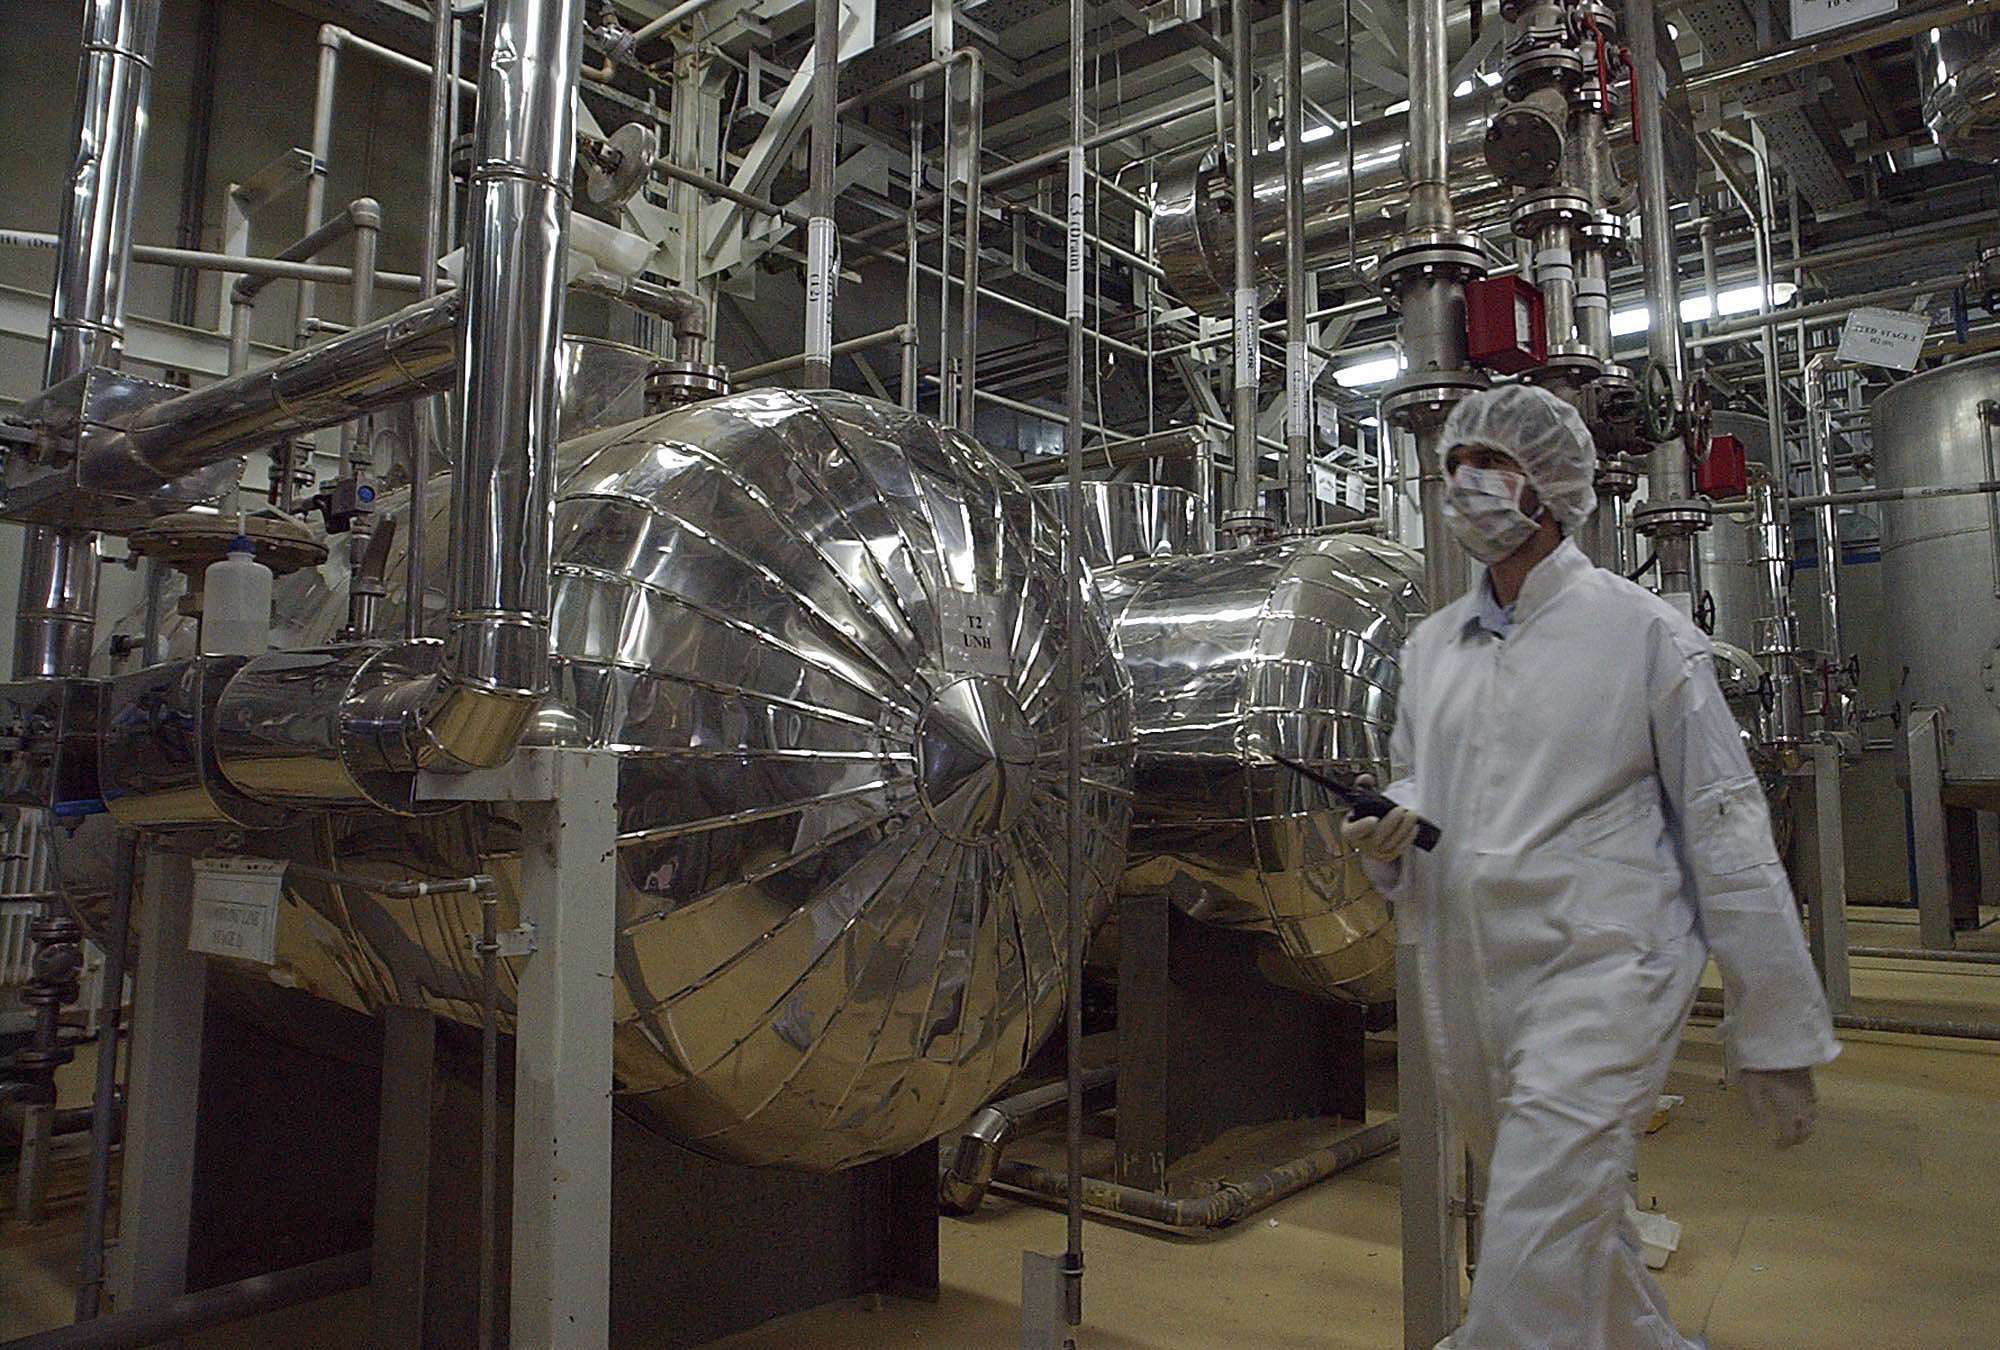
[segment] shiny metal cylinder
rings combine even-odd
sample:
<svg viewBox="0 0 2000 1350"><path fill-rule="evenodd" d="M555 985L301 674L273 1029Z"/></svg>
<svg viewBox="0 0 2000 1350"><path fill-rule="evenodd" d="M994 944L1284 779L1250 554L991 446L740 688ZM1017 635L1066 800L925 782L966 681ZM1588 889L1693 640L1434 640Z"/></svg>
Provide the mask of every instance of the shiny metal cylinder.
<svg viewBox="0 0 2000 1350"><path fill-rule="evenodd" d="M1309 466L1312 412L1306 310L1308 298L1303 192L1287 192L1285 200L1284 245L1286 329L1286 413L1285 430L1286 526L1295 530L1313 525L1314 497ZM1303 38L1300 0L1282 0L1283 90L1283 160L1288 183L1303 183Z"/></svg>
<svg viewBox="0 0 2000 1350"><path fill-rule="evenodd" d="M804 281L805 385L811 388L830 387L833 337L833 295L836 282L834 250L834 195L839 136L838 92L840 0L815 0L811 84L812 112L808 158L808 262ZM968 295L967 305L977 303Z"/></svg>
<svg viewBox="0 0 2000 1350"><path fill-rule="evenodd" d="M97 364L117 365L122 355L126 284L159 16L159 0L87 0L75 104L75 138L59 225L43 386L52 386ZM35 525L25 535L16 624L14 670L19 678L87 674L98 587L97 550L93 535Z"/></svg>
<svg viewBox="0 0 2000 1350"><path fill-rule="evenodd" d="M1941 708L1946 729L1941 762L1950 800L1990 810L2000 808L2000 698L1990 686L2000 682L2000 533L1995 530L1993 498L1973 495L1892 503L1881 508L1883 610L1888 622L1889 660L1905 673L1896 695L1903 709ZM1871 412L1877 481L1884 488L1991 480L2000 457L2000 433L1990 410L2000 386L2000 355L1987 355L1943 366L1897 383L1875 399Z"/></svg>
<svg viewBox="0 0 2000 1350"><path fill-rule="evenodd" d="M1277 982L1323 997L1375 1003L1393 997L1393 937L1388 910L1339 836L1344 810L1328 793L1267 758L1272 751L1346 773L1388 774L1388 739L1395 718L1401 644L1425 610L1417 554L1373 537L1332 535L1285 541L1202 557L1142 559L1099 576L1134 692L1135 802L1126 891L1164 893L1192 916L1271 937L1264 969Z"/></svg>
<svg viewBox="0 0 2000 1350"><path fill-rule="evenodd" d="M1403 159L1408 130L1404 117L1388 117L1361 125L1353 132L1355 267L1348 267L1348 150L1340 135L1305 145L1297 194L1304 215L1306 266L1324 272L1323 284L1345 288L1364 285L1378 255L1403 231L1411 193ZM1168 290L1207 315L1229 314L1233 297L1233 220L1215 204L1226 189L1217 147L1208 144L1167 160L1161 169L1155 212L1156 248ZM1453 211L1466 228L1481 228L1506 220L1510 194L1487 169L1483 152L1490 104L1484 95L1473 95L1454 106L1449 127ZM1289 181L1282 154L1262 154L1251 160L1253 227L1259 283L1275 295L1284 283L1284 223Z"/></svg>
<svg viewBox="0 0 2000 1350"><path fill-rule="evenodd" d="M1085 567L1094 570L1143 558L1201 554L1214 551L1215 535L1207 504L1196 494L1183 488L1136 482L1085 481L1082 485L1081 552ZM1036 495L1047 502L1058 519L1067 520L1068 485L1060 481L1035 488Z"/></svg>
<svg viewBox="0 0 2000 1350"><path fill-rule="evenodd" d="M1409 0L1407 7L1409 98L1406 162L1410 194L1408 230L1451 226L1454 218L1449 193L1450 92L1445 0Z"/></svg>
<svg viewBox="0 0 2000 1350"><path fill-rule="evenodd" d="M157 0L89 0L84 9L83 48L75 101L75 140L58 227L57 265L52 290L50 332L43 385L54 385L96 364L116 365L122 352L126 283L147 120L146 115L160 7Z"/></svg>
<svg viewBox="0 0 2000 1350"><path fill-rule="evenodd" d="M827 1171L901 1153L961 1123L1015 1075L1063 1018L1063 740L1073 719L1082 725L1082 915L1091 929L1109 913L1130 823L1131 698L1094 585L1068 629L1058 527L1017 478L969 439L903 410L847 395L757 389L678 410L565 446L557 505L552 648L557 677L532 731L537 743L605 746L620 755L615 1064L623 1106L692 1148L740 1161ZM319 651L345 619L344 565L278 579L277 622L308 650L260 659L229 684L218 719L219 757L232 785L274 798L320 799L330 776L367 791L373 781L367 727L311 722L328 703L368 706L367 683L420 684L426 670L375 671L380 662L439 644ZM363 1012L412 999L460 1022L476 1018L478 897L437 895L419 903L293 874L278 922L279 977ZM505 812L465 808L401 821L364 811L318 817L314 829L251 834L251 848L352 875L394 879L487 872L500 880L500 924L517 922L519 835ZM1069 632L1084 646L1079 698L1063 695ZM502 1028L508 1030L518 962L502 960ZM385 629L399 623L400 585L383 598ZM406 498L390 493L380 515L395 521ZM443 590L441 558L420 591Z"/></svg>
<svg viewBox="0 0 2000 1350"><path fill-rule="evenodd" d="M1247 539L1263 534L1270 523L1263 510L1261 487L1261 452L1257 432L1261 355L1260 291L1254 237L1253 157L1261 142L1254 115L1255 91L1254 34L1249 0L1231 0L1231 146L1233 327L1231 507L1224 519L1224 527Z"/></svg>
<svg viewBox="0 0 2000 1350"><path fill-rule="evenodd" d="M1843 564L1839 533L1839 508L1828 502L1818 507L1814 514L1817 537L1820 646L1827 665L1839 670L1845 658L1842 592ZM1809 471L1814 496L1826 497L1835 489L1826 383L1829 360L1824 352L1809 359L1803 377L1806 406L1804 412ZM1995 580L2000 583L2000 569L1995 569ZM1996 585L1995 595L2000 597L2000 585Z"/></svg>
<svg viewBox="0 0 2000 1350"><path fill-rule="evenodd" d="M1931 28L1916 40L1916 67L1922 93L1924 118L1938 144L1951 156L1991 163L2000 160L2000 15L1989 15Z"/></svg>
<svg viewBox="0 0 2000 1350"><path fill-rule="evenodd" d="M463 347L480 358L459 363L456 386L459 414L452 522L451 631L447 639L448 678L455 686L512 703L525 715L547 688L550 545L557 435L557 352L561 336L583 10L582 0L489 0L483 17L483 55L468 199Z"/></svg>
<svg viewBox="0 0 2000 1350"><path fill-rule="evenodd" d="M1704 585L1715 606L1713 636L1755 654L1760 645L1759 628L1774 615L1759 535L1759 522L1754 515L1717 513L1712 528L1698 537ZM1760 416L1722 409L1711 414L1711 434L1736 436L1743 443L1753 474L1768 492L1770 456L1767 422Z"/></svg>

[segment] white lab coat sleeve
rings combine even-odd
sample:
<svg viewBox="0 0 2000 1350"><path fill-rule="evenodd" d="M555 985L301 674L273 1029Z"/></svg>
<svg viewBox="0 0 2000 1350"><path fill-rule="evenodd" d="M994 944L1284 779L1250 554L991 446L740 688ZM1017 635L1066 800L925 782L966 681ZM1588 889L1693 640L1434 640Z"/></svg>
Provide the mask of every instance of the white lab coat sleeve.
<svg viewBox="0 0 2000 1350"><path fill-rule="evenodd" d="M1416 753L1415 709L1421 642L1415 633L1405 645L1400 662L1400 681L1397 714L1391 731L1390 746L1391 781L1383 788L1383 793L1401 805L1420 810L1414 766ZM1405 897L1412 882L1415 860L1409 856L1388 863L1362 858L1363 869L1378 892L1393 905Z"/></svg>
<svg viewBox="0 0 2000 1350"><path fill-rule="evenodd" d="M1697 907L1699 928L1723 978L1726 1012L1723 1030L1726 1061L1733 1071L1803 1068L1831 1061L1839 1052L1822 988L1809 957L1788 879L1776 850L1764 795L1715 676L1712 650L1697 630L1663 620L1652 629L1649 678L1651 732L1663 793Z"/></svg>

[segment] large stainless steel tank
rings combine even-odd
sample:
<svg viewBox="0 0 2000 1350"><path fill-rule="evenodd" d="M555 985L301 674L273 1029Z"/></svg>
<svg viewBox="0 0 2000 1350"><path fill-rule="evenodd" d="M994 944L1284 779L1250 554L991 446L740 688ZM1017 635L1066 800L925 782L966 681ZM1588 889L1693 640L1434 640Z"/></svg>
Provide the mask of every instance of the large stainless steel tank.
<svg viewBox="0 0 2000 1350"><path fill-rule="evenodd" d="M1183 488L1139 482L1083 482L1083 559L1091 570L1150 557L1207 553L1214 550L1214 534L1208 506L1198 495ZM1067 483L1053 483L1036 488L1059 522L1066 521Z"/></svg>
<svg viewBox="0 0 2000 1350"><path fill-rule="evenodd" d="M1943 763L1947 797L1963 805L2000 809L2000 603L1995 594L2000 575L1990 497L1971 495L1894 503L1881 511L1883 609L1891 658L1905 672L1896 698L1903 708L1940 707L1946 730ZM1982 403L2000 400L2000 355L1990 355L1941 367L1897 384L1876 399L1870 412L1878 482L1885 487L1962 483L1996 478L1996 430L1979 413Z"/></svg>
<svg viewBox="0 0 2000 1350"><path fill-rule="evenodd" d="M1366 536L1331 536L1289 541L1201 557L1144 559L1099 574L1134 691L1136 799L1125 889L1166 893L1185 911L1209 921L1267 934L1273 939L1264 968L1276 981L1318 995L1371 1003L1393 998L1393 933L1386 905L1338 837L1344 810L1328 793L1266 758L1254 745L1345 772L1387 775L1388 743L1396 711L1401 644L1425 611L1418 554Z"/></svg>
<svg viewBox="0 0 2000 1350"><path fill-rule="evenodd" d="M681 1141L731 1160L825 1170L900 1153L958 1124L1019 1070L1061 1018L1064 992L1064 654L1067 643L1059 532L1025 484L965 437L893 407L839 394L756 390L569 441L561 450L553 571L555 687L538 736L615 748L621 756L615 1064L622 1101ZM478 971L465 936L479 927L478 904L446 895L412 901L293 872L280 922L278 979L363 1011L415 997L448 1017L475 1015ZM376 879L489 871L503 884L502 923L513 923L518 831L504 814L460 809L442 817L322 816L250 841L257 850ZM1094 586L1084 604L1085 914L1093 925L1108 912L1128 833L1131 699ZM329 640L345 617L345 568L338 560L279 581L281 629L302 643ZM380 624L401 626L399 553ZM429 538L444 539L447 489L437 485ZM443 591L444 558L430 556L428 592Z"/></svg>

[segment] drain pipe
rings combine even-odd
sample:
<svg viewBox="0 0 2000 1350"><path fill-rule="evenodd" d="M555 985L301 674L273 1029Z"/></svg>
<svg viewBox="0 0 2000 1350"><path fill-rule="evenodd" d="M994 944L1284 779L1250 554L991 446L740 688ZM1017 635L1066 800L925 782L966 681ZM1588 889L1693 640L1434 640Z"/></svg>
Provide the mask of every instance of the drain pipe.
<svg viewBox="0 0 2000 1350"><path fill-rule="evenodd" d="M1059 1079L989 1104L974 1116L964 1129L949 1166L940 1181L940 1210L949 1216L968 1217L978 1210L992 1181L1007 1141L1024 1128L1033 1125L1066 1105L1068 1093L1067 1079ZM1086 1070L1081 1074L1086 1114L1112 1105L1117 1073L1115 1064Z"/></svg>
<svg viewBox="0 0 2000 1350"><path fill-rule="evenodd" d="M160 7L157 0L88 0L76 97L76 132L59 228L44 387L56 385L96 365L117 366L122 355L125 291ZM91 654L98 578L98 553L93 534L36 526L25 533L13 665L19 679L87 674Z"/></svg>

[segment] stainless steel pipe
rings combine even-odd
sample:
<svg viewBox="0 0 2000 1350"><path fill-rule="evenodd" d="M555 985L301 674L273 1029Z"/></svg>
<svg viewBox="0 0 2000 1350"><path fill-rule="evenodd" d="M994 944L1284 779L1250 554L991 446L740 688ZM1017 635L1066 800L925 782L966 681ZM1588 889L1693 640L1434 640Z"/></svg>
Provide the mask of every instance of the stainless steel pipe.
<svg viewBox="0 0 2000 1350"><path fill-rule="evenodd" d="M122 355L126 284L160 8L157 0L87 0L75 106L75 137L59 229L43 387L53 386L95 365L117 365ZM80 675L89 672L99 571L94 535L38 526L25 532L13 664L18 677Z"/></svg>
<svg viewBox="0 0 2000 1350"><path fill-rule="evenodd" d="M809 388L830 388L833 336L833 292L837 281L835 260L834 181L839 139L838 86L838 52L840 0L816 0L811 90L813 100L809 160L807 269L804 281L805 319L805 382Z"/></svg>
<svg viewBox="0 0 2000 1350"><path fill-rule="evenodd" d="M1233 349L1231 510L1223 518L1223 529L1247 540L1266 533L1270 524L1262 509L1257 424L1261 355L1258 332L1260 305L1253 230L1252 159L1257 145L1253 114L1255 93L1254 34L1249 0L1231 0L1231 137L1229 159L1232 180L1234 324L1232 330Z"/></svg>
<svg viewBox="0 0 2000 1350"><path fill-rule="evenodd" d="M1302 191L1288 191L1285 196L1285 225L1284 236L1286 351L1286 526L1295 529L1311 527L1313 495L1309 469L1312 412L1306 312L1308 306L1304 198ZM1283 0L1281 8L1283 69L1283 154L1287 182L1303 184L1303 76L1301 0Z"/></svg>

